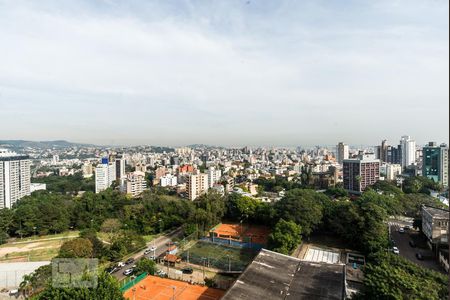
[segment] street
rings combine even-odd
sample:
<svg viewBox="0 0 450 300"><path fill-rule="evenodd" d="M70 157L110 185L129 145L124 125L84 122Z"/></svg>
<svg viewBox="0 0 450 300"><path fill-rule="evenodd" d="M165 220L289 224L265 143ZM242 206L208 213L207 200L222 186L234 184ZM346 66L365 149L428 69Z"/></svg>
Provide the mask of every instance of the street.
<svg viewBox="0 0 450 300"><path fill-rule="evenodd" d="M182 228L180 227L166 235L160 237L148 243L147 244L147 248L154 246L157 248L155 252L155 258L165 253L168 248L166 244L173 241L172 239L182 236L183 232ZM128 265L113 274L119 281L123 280L126 276L122 274L124 270L131 268L132 265ZM145 249L134 255L130 256L136 261L143 257ZM147 256L154 256L153 252Z"/></svg>
<svg viewBox="0 0 450 300"><path fill-rule="evenodd" d="M390 220L389 224L391 235L391 237L400 251L400 256L401 256L418 265L425 268L440 272L443 272L443 270L435 259L431 259L419 260L416 257L416 253L420 252L423 253L432 254L431 250L418 248L414 248L409 245L410 237L410 233L407 229L404 233L399 233L398 229L407 225L412 228L412 223L403 221L395 220ZM413 229L410 230L413 231Z"/></svg>

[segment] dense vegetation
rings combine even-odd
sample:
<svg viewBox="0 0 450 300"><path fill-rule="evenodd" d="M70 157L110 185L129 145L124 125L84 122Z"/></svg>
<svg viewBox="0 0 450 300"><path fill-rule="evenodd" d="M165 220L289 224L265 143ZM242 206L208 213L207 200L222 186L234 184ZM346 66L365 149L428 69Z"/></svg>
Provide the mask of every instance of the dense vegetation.
<svg viewBox="0 0 450 300"><path fill-rule="evenodd" d="M79 197L64 193L38 192L21 200L11 209L0 210L0 243L11 237L51 234L73 229L81 230L80 238L63 244L60 253L60 257L95 257L103 261L116 261L146 245L142 236L156 234L183 225L186 234L205 231L223 220L263 224L272 228L268 247L281 253L290 254L304 238L318 231L338 236L347 243L347 247L363 252L368 257L366 292L368 299L377 293L396 300L396 293L412 286L413 291L420 281L437 283L426 287L440 295L442 286L439 276L429 271L421 273L402 258L392 258L385 251L389 244L386 222L389 215L405 215L417 218L421 204L443 206L440 202L424 193L430 186L426 180L413 178L404 184L404 192L389 182L379 182L356 199L351 200L346 191L339 187L320 193L308 188L302 183L291 183L278 177L272 180L260 179L266 190L276 191L281 188L286 190L285 196L274 204L265 203L250 197L233 194L224 197L212 191L191 202L167 194L164 189L155 189L145 192L139 199L131 199L116 191L110 190L97 194L88 192ZM390 281L391 272L398 273L407 272L412 285ZM55 289L45 289L49 296L60 297ZM143 262L140 269L152 271L152 265ZM99 232L108 237L109 244L101 242ZM107 277L103 286L113 285ZM384 264L392 269L383 269L378 267ZM380 284L373 284L378 278Z"/></svg>
<svg viewBox="0 0 450 300"><path fill-rule="evenodd" d="M95 192L95 181L94 177L88 178L83 178L82 174L79 172L73 175L65 176L61 176L53 175L46 177L33 179L33 182L38 183L45 183L46 185L47 191L66 194L67 193L76 194L80 191L88 191Z"/></svg>
<svg viewBox="0 0 450 300"><path fill-rule="evenodd" d="M448 278L440 273L434 272L416 265L403 258L391 253L381 252L371 259L365 270L365 289L358 299L447 299L447 288Z"/></svg>

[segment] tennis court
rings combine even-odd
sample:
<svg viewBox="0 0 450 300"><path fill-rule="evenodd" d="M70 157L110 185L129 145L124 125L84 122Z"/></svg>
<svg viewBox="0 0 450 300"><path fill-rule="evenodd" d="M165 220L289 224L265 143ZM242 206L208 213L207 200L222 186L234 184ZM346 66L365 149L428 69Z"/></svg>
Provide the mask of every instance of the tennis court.
<svg viewBox="0 0 450 300"><path fill-rule="evenodd" d="M243 271L249 263L252 262L257 253L251 249L247 249L234 247L229 247L207 241L198 241L190 248L185 251L181 254L183 261L203 266L203 265L221 270L234 271Z"/></svg>
<svg viewBox="0 0 450 300"><path fill-rule="evenodd" d="M225 293L225 291L202 286L192 285L188 283L153 276L149 276L124 293L125 299L134 300L170 300L174 299L179 300L218 300L222 298Z"/></svg>

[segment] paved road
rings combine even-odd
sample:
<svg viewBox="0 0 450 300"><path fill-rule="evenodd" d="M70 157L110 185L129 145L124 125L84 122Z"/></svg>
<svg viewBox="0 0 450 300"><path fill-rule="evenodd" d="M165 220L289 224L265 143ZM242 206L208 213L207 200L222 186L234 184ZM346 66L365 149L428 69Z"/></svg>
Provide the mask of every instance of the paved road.
<svg viewBox="0 0 450 300"><path fill-rule="evenodd" d="M147 256L150 256L154 255L157 257L165 253L166 253L168 248L166 244L173 241L172 240L172 239L180 237L183 235L183 231L181 227L177 229L166 235L160 237L148 243L147 244L147 248L149 248L155 245L157 249L154 254L152 253ZM118 280L123 280L126 276L123 275L123 271L131 267L132 266L125 266L125 267L113 274ZM144 251L146 250L142 250L142 251L132 256L136 261L141 258L144 257Z"/></svg>
<svg viewBox="0 0 450 300"><path fill-rule="evenodd" d="M391 234L391 236L399 250L401 256L422 267L430 269L441 272L444 272L437 261L433 259L419 260L415 256L417 252L428 253L433 253L429 250L427 250L416 248L412 248L409 244L410 238L408 232L402 233L398 232L399 228L408 225L412 227L412 224L408 222L396 221L391 220L389 223Z"/></svg>

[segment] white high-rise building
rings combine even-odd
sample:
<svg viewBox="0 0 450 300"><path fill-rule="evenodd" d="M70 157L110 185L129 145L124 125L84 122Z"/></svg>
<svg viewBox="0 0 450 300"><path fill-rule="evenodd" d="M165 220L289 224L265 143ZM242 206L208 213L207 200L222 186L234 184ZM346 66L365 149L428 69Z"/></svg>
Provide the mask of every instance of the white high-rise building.
<svg viewBox="0 0 450 300"><path fill-rule="evenodd" d="M84 178L91 178L93 175L93 169L92 165L88 162L87 162L83 164L82 169L82 173Z"/></svg>
<svg viewBox="0 0 450 300"><path fill-rule="evenodd" d="M30 169L31 162L28 156L24 155L20 155L16 153L1 149L0 150L0 209L6 208L10 208L19 200L23 197L31 194L30 189L30 180L31 176Z"/></svg>
<svg viewBox="0 0 450 300"><path fill-rule="evenodd" d="M402 166L403 168L407 167L416 163L416 142L409 136L402 136L400 143L402 150Z"/></svg>
<svg viewBox="0 0 450 300"><path fill-rule="evenodd" d="M222 174L221 170L217 170L213 167L210 167L208 170L208 187L211 188L213 187L215 183L219 182L220 178L221 178Z"/></svg>
<svg viewBox="0 0 450 300"><path fill-rule="evenodd" d="M337 150L336 152L337 158L337 162L341 165L342 165L344 160L349 158L349 147L348 145L343 143L344 142L340 142L337 146Z"/></svg>
<svg viewBox="0 0 450 300"><path fill-rule="evenodd" d="M401 175L402 173L402 169L401 165L397 164L386 164L386 179L391 181L396 179L398 175Z"/></svg>
<svg viewBox="0 0 450 300"><path fill-rule="evenodd" d="M193 175L189 175L187 179L186 186L186 188L188 195L189 200L194 200L200 196L201 195L207 192L208 188L208 176L207 174L199 173L201 174Z"/></svg>
<svg viewBox="0 0 450 300"><path fill-rule="evenodd" d="M172 187L177 186L178 182L177 177L171 174L168 174L160 178L160 185L161 187L165 187L169 186Z"/></svg>
<svg viewBox="0 0 450 300"><path fill-rule="evenodd" d="M99 193L109 188L116 179L116 172L115 163L109 163L108 159L107 158L103 158L101 164L97 165L95 171L96 193Z"/></svg>
<svg viewBox="0 0 450 300"><path fill-rule="evenodd" d="M132 197L136 197L142 194L147 187L146 181L145 178L145 172L136 171L131 173L127 174L126 181L126 193L132 196Z"/></svg>

